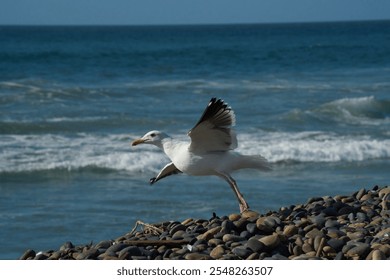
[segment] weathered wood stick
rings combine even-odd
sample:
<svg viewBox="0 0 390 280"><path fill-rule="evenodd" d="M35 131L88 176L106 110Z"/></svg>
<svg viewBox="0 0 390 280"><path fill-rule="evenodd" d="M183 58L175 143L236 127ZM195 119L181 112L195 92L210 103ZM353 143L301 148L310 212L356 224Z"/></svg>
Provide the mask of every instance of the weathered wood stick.
<svg viewBox="0 0 390 280"><path fill-rule="evenodd" d="M168 247L180 247L183 245L189 244L189 241L187 240L126 240L122 242L124 243L133 246L162 246L164 245Z"/></svg>

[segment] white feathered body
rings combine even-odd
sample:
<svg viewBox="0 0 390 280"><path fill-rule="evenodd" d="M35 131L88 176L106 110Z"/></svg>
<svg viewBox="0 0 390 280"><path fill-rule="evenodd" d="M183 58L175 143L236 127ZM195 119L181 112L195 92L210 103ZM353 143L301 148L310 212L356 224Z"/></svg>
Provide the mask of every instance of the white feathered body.
<svg viewBox="0 0 390 280"><path fill-rule="evenodd" d="M236 170L248 168L252 168L262 170L268 170L269 168L265 159L261 156L253 156L241 155L240 153L229 150L225 151L192 152L189 148L190 144L188 142L180 141L170 138L165 138L162 142L162 148L167 156L168 156L176 167L178 169L182 172L187 174L196 176L215 175L222 172L228 174Z"/></svg>

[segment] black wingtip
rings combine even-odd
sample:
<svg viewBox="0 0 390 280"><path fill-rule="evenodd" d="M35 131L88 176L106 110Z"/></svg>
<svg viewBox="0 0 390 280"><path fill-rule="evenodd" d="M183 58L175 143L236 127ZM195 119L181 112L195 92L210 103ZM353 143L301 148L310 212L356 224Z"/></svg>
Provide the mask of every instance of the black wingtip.
<svg viewBox="0 0 390 280"><path fill-rule="evenodd" d="M212 97L210 100L209 104L215 103L217 99L216 97ZM220 100L220 99L219 98L219 100Z"/></svg>
<svg viewBox="0 0 390 280"><path fill-rule="evenodd" d="M228 105L224 100L220 98L212 97L209 102L200 119L196 124L194 127L198 125L202 122L213 116L217 113L221 111L228 111L228 112L232 111L232 108L228 106ZM234 121L234 116L233 118L228 125L234 125L235 119Z"/></svg>
<svg viewBox="0 0 390 280"><path fill-rule="evenodd" d="M150 185L152 185L157 181L156 178L157 177L154 177L149 180Z"/></svg>
<svg viewBox="0 0 390 280"><path fill-rule="evenodd" d="M228 106L223 99L219 98L213 97L210 100L208 107L209 106L210 106L214 104L219 106L223 106L225 108Z"/></svg>

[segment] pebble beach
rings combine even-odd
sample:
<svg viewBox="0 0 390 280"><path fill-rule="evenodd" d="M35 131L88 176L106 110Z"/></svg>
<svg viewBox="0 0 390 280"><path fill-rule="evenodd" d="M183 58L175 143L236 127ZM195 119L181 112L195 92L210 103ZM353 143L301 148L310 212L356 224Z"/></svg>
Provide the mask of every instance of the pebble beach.
<svg viewBox="0 0 390 280"><path fill-rule="evenodd" d="M350 195L340 195L308 198L306 203L281 207L279 210L261 214L255 211L219 216L214 212L209 220L190 218L180 221L167 221L159 223L149 224L145 221L138 221L132 230L124 235L113 239L90 244L76 245L69 241L52 250L44 251L29 249L19 258L23 260L53 260L57 259L80 260L86 259L107 260L163 260L167 259L206 260L253 260L257 259L276 260L390 260L390 186L376 186L371 189L361 189Z"/></svg>

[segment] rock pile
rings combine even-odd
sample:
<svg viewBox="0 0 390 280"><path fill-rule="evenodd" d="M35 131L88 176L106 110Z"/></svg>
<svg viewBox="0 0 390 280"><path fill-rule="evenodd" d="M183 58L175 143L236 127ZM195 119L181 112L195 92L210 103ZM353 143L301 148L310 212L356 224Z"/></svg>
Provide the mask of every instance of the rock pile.
<svg viewBox="0 0 390 280"><path fill-rule="evenodd" d="M58 249L36 253L32 250L27 250L20 259L99 259L104 260L111 259L156 260L167 259L185 259L189 260L208 259L274 259L278 260L291 259L299 260L308 259L329 259L378 260L390 259L390 187L381 187L376 186L371 190L362 189L349 196L341 195L310 198L306 204L294 205L261 215L253 211L219 217L214 214L210 220L189 218L181 222L175 221L169 221L151 225L139 222L137 227L131 232L114 240L106 240L93 245L74 246L71 242L67 242Z"/></svg>

